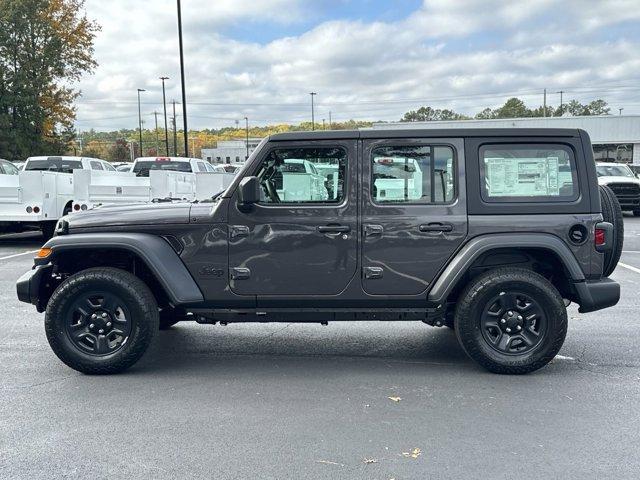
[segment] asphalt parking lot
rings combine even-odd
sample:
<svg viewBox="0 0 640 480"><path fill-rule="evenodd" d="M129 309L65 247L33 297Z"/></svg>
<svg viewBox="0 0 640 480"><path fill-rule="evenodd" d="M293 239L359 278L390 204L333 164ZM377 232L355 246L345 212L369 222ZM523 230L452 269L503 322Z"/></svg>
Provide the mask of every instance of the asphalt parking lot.
<svg viewBox="0 0 640 480"><path fill-rule="evenodd" d="M39 236L30 233L0 237L0 478L88 478L344 479L507 478L639 478L640 469L640 218L626 216L625 253L613 277L622 283L622 300L616 308L585 315L570 307L570 331L560 355L547 367L523 378L488 374L465 357L450 330L431 328L419 323L348 323L325 326L284 324L211 326L181 324L161 334L143 360L125 374L107 377L84 376L64 366L51 352L44 336L43 315L16 300L14 283L32 264L30 252L39 247Z"/></svg>

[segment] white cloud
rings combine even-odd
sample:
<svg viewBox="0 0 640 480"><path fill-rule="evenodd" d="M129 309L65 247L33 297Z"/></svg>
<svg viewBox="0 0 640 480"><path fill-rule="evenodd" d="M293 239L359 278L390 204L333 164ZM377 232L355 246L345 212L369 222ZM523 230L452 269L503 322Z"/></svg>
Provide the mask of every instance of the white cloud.
<svg viewBox="0 0 640 480"><path fill-rule="evenodd" d="M502 103L511 92L521 92L524 99L540 103L542 88L567 90L567 98L603 97L614 105L625 103L625 113L640 112L638 91L611 88L585 92L583 85L637 85L639 68L639 33L623 38L603 37L618 23L640 17L639 10L624 0L590 2L550 0L506 2L496 0L474 1L425 0L420 10L397 22L369 22L345 19L321 22L299 35L283 36L265 44L234 39L220 32L232 32L238 22L281 27L309 24L309 5L303 0L267 0L256 2L190 0L183 3L189 110L193 127L214 127L233 124L233 119L247 115L255 122L303 121L308 117L309 91L318 91L318 118L326 117L330 109L336 119L398 119L406 110L418 107L421 102L402 102L407 99L431 99L431 106L454 108L466 113ZM160 75L169 75L168 97L179 99L175 3L169 0L129 2L122 0L106 2L88 1L88 14L104 26L96 42L96 57L100 64L94 75L85 77L80 85L85 97L79 102L79 128L103 128L134 127L137 122L136 88L146 88L144 115L161 107Z"/></svg>

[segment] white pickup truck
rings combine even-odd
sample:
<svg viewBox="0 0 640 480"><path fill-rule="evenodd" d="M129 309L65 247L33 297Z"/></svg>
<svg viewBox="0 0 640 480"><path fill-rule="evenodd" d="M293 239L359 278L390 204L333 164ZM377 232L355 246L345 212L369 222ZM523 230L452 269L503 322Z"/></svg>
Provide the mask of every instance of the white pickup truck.
<svg viewBox="0 0 640 480"><path fill-rule="evenodd" d="M46 238L52 236L56 222L61 216L71 212L74 194L73 175L73 170L86 170L115 171L109 163L100 159L80 157L56 156L30 157L18 175L0 174L0 232L20 231L32 228L40 228Z"/></svg>
<svg viewBox="0 0 640 480"><path fill-rule="evenodd" d="M627 164L619 163L603 163L596 163L596 169L599 184L608 186L612 189L618 200L623 211L629 211L633 212L634 216L640 216L640 181Z"/></svg>
<svg viewBox="0 0 640 480"><path fill-rule="evenodd" d="M135 160L128 172L114 172L78 171L74 172L74 201L71 209L76 212L107 205L138 203L146 203L155 200L204 200L225 189L232 181L235 175L227 172L221 167L216 167L201 159L177 157L143 157Z"/></svg>
<svg viewBox="0 0 640 480"><path fill-rule="evenodd" d="M222 166L214 166L204 160L196 158L172 157L143 157L135 160L130 171L139 177L150 177L150 181L153 198L169 199L174 198L192 200L204 200L225 189L231 184L235 174L227 172ZM161 171L165 175L158 175Z"/></svg>

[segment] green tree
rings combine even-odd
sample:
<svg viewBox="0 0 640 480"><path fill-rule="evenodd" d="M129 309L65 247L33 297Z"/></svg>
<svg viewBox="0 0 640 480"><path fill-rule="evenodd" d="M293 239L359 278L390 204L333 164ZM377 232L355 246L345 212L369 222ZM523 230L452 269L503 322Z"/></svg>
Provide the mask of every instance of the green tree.
<svg viewBox="0 0 640 480"><path fill-rule="evenodd" d="M415 111L406 112L400 122L433 121L452 120L462 120L470 118L448 109L434 109L428 106L424 106Z"/></svg>
<svg viewBox="0 0 640 480"><path fill-rule="evenodd" d="M515 118L532 117L532 112L525 104L521 99L514 97L507 100L504 105L494 111L494 118Z"/></svg>
<svg viewBox="0 0 640 480"><path fill-rule="evenodd" d="M114 162L125 162L130 160L130 151L129 147L127 143L124 139L117 139L114 144L109 150L107 157L108 160Z"/></svg>
<svg viewBox="0 0 640 480"><path fill-rule="evenodd" d="M82 13L85 0L0 0L0 127L0 157L22 159L30 155L56 153L66 151L73 134L73 121L75 117L74 101L80 93L71 87L85 72L90 72L97 65L93 58L93 40L99 27Z"/></svg>

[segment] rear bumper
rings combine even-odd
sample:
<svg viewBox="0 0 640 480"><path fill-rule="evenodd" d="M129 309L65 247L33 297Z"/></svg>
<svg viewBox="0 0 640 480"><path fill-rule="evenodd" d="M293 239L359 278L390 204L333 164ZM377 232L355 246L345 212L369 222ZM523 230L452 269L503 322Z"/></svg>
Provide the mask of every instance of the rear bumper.
<svg viewBox="0 0 640 480"><path fill-rule="evenodd" d="M616 282L608 278L604 278L599 280L580 282L573 284L578 295L579 313L585 313L592 312L616 305L620 298L620 285Z"/></svg>
<svg viewBox="0 0 640 480"><path fill-rule="evenodd" d="M16 284L17 296L20 301L38 306L40 302L40 292L43 278L48 278L51 274L53 267L52 265L40 265L22 275L18 280Z"/></svg>

